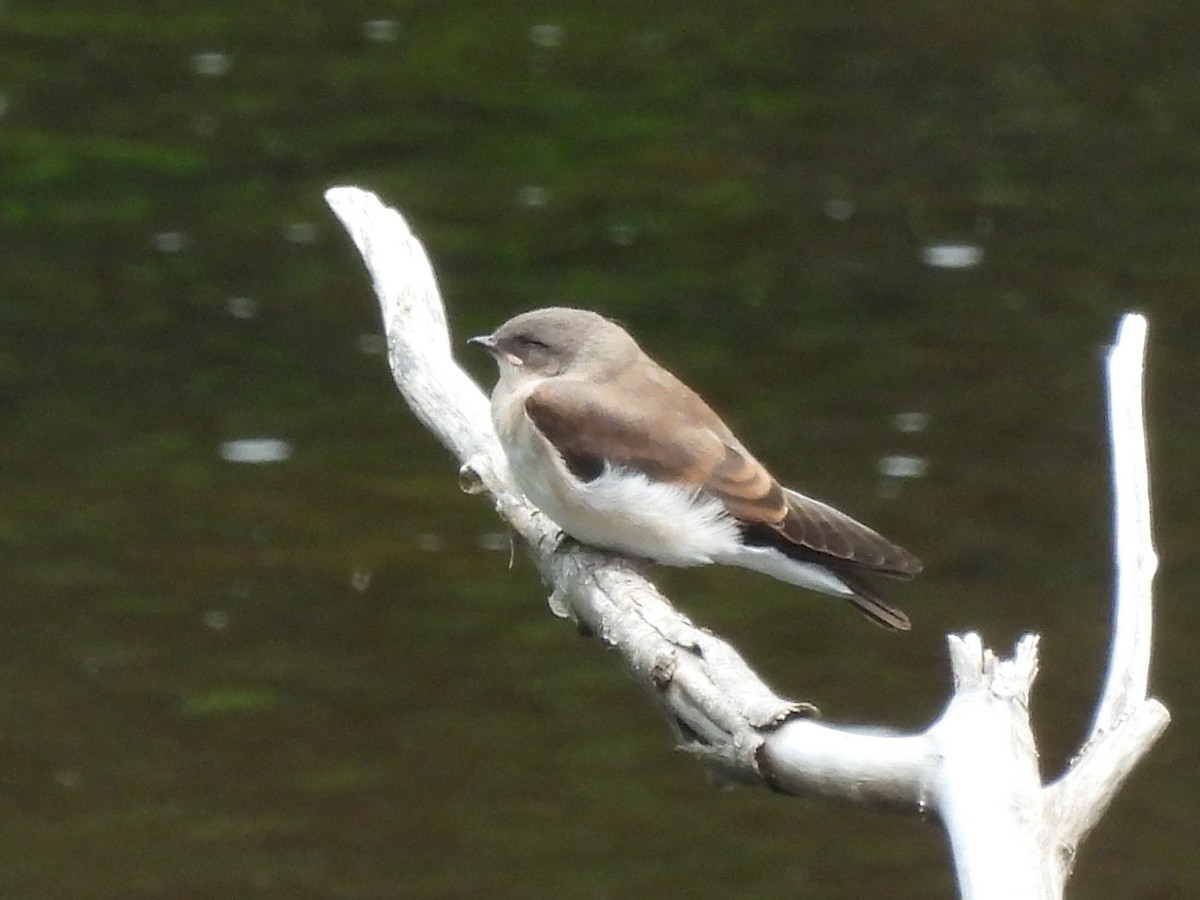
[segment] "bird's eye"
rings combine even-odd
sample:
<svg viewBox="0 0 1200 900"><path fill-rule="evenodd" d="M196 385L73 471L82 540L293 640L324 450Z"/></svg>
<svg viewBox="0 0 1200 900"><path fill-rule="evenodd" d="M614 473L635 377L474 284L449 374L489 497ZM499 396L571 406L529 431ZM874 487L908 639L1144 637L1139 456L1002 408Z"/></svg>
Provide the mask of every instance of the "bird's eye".
<svg viewBox="0 0 1200 900"><path fill-rule="evenodd" d="M544 342L528 335L519 335L517 338L518 343L524 348L528 348L547 349L548 345Z"/></svg>

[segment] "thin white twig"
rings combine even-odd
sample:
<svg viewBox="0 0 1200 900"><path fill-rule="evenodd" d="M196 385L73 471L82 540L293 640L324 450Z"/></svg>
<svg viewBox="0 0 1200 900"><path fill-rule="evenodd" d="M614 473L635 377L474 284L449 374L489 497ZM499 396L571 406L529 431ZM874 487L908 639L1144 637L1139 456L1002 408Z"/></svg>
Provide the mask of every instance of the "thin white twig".
<svg viewBox="0 0 1200 900"><path fill-rule="evenodd" d="M1114 632L1109 667L1089 737L1093 739L1110 730L1146 698L1152 647L1152 583L1157 567L1152 530L1148 458L1143 401L1143 379L1147 321L1142 315L1128 314L1122 318L1115 343L1109 350L1107 365L1114 490L1114 548L1117 601L1114 605Z"/></svg>

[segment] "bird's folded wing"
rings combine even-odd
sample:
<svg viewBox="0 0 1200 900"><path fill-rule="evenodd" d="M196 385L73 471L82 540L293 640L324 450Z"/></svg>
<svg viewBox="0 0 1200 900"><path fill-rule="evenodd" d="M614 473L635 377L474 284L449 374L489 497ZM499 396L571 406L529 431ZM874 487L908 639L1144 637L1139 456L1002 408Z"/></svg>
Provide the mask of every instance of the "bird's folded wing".
<svg viewBox="0 0 1200 900"><path fill-rule="evenodd" d="M922 570L922 564L914 555L851 517L822 502L784 488L789 513L779 530L792 543L845 561L859 567L902 578L911 578Z"/></svg>
<svg viewBox="0 0 1200 900"><path fill-rule="evenodd" d="M702 487L725 460L727 448L703 417L691 421L677 402L659 403L658 398L646 396L646 384L635 396L637 402L627 402L627 392L615 393L586 381L570 379L545 380L528 395L524 408L531 421L553 446L573 474L584 480L594 480L610 465L638 471L655 480Z"/></svg>
<svg viewBox="0 0 1200 900"><path fill-rule="evenodd" d="M825 504L781 487L765 468L736 439L720 419L700 397L664 372L661 380L642 380L636 385L624 385L621 394L638 402L613 402L614 393L584 381L557 379L543 381L525 400L526 413L576 476L585 482L599 477L609 465L640 472L653 479L693 487L720 499L728 511L755 540L819 557L829 557L856 567L904 577L920 572L920 564L912 555L850 517Z"/></svg>

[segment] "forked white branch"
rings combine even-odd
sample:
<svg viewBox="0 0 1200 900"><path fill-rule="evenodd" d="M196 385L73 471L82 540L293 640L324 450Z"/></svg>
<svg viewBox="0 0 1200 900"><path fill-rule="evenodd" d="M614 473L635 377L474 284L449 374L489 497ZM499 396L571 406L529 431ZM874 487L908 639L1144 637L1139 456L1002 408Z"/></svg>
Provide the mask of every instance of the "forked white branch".
<svg viewBox="0 0 1200 900"><path fill-rule="evenodd" d="M948 636L954 692L941 716L921 733L885 736L877 729L836 727L815 721L812 707L780 697L763 683L734 648L681 615L631 562L560 541L558 529L525 500L513 482L492 426L487 398L454 360L443 305L427 254L401 215L370 192L349 186L327 190L326 199L353 239L368 267L382 311L391 369L402 394L419 419L463 463L459 478L467 491L489 491L499 512L529 546L557 614L569 616L614 649L664 710L682 746L729 776L797 795L820 794L875 807L910 811L938 821L949 838L962 898L1048 900L1061 897L1079 843L1101 816L1122 782L1169 723L1167 708L1146 696L1150 656L1152 579L1156 563L1151 534L1142 393L1146 321L1139 315L1125 315L1109 360L1118 577L1111 662L1089 740L1064 774L1050 786L1041 784L1028 701L1037 669L1037 636L1022 637L1011 659L1000 659L974 634Z"/></svg>

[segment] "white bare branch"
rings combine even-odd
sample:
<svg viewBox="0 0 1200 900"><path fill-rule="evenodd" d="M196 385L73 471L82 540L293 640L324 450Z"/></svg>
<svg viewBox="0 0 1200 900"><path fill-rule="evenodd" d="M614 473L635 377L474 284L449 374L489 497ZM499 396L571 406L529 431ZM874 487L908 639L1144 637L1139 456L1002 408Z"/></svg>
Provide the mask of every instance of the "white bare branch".
<svg viewBox="0 0 1200 900"><path fill-rule="evenodd" d="M1142 315L1126 314L1121 321L1116 342L1110 349L1107 366L1114 489L1114 518L1116 575L1113 637L1107 675L1087 742L1062 778L1046 788L1048 814L1054 821L1063 859L1061 877L1065 882L1079 842L1101 818L1122 783L1169 723L1169 713L1159 701L1147 697L1152 641L1152 584L1158 561L1153 543L1150 503L1148 457L1143 404L1143 377L1147 323Z"/></svg>
<svg viewBox="0 0 1200 900"><path fill-rule="evenodd" d="M1146 699L1152 640L1152 582L1158 565L1152 536L1148 457L1145 431L1142 389L1147 321L1140 315L1125 315L1116 341L1108 355L1110 430L1115 493L1114 514L1115 556L1117 563L1117 594L1120 601L1114 604L1114 634L1110 664L1090 736L1093 740L1110 731Z"/></svg>
<svg viewBox="0 0 1200 900"><path fill-rule="evenodd" d="M558 529L526 501L513 483L490 420L487 398L453 360L445 313L428 257L401 215L369 192L351 186L327 190L326 200L347 228L367 264L381 306L393 375L404 397L419 418L462 463L461 481L467 491L489 490L500 513L526 542L551 593L549 604L618 651L635 677L662 706L682 746L731 778L763 783L790 794L816 794L924 815L943 826L951 846L962 898L1048 900L1060 899L1078 844L1102 814L1120 785L1170 720L1163 704L1147 697L1151 623L1151 583L1156 563L1152 545L1141 384L1146 324L1140 316L1126 316L1109 364L1119 574L1112 659L1089 740L1063 777L1046 787L1039 780L1036 745L1029 718L1029 699L1037 669L1037 636L1022 637L1012 659L1000 659L974 634L948 637L955 691L942 715L923 732L904 736L867 728L835 727L813 720L814 708L779 697L760 680L734 648L675 610L633 562L560 541Z"/></svg>

